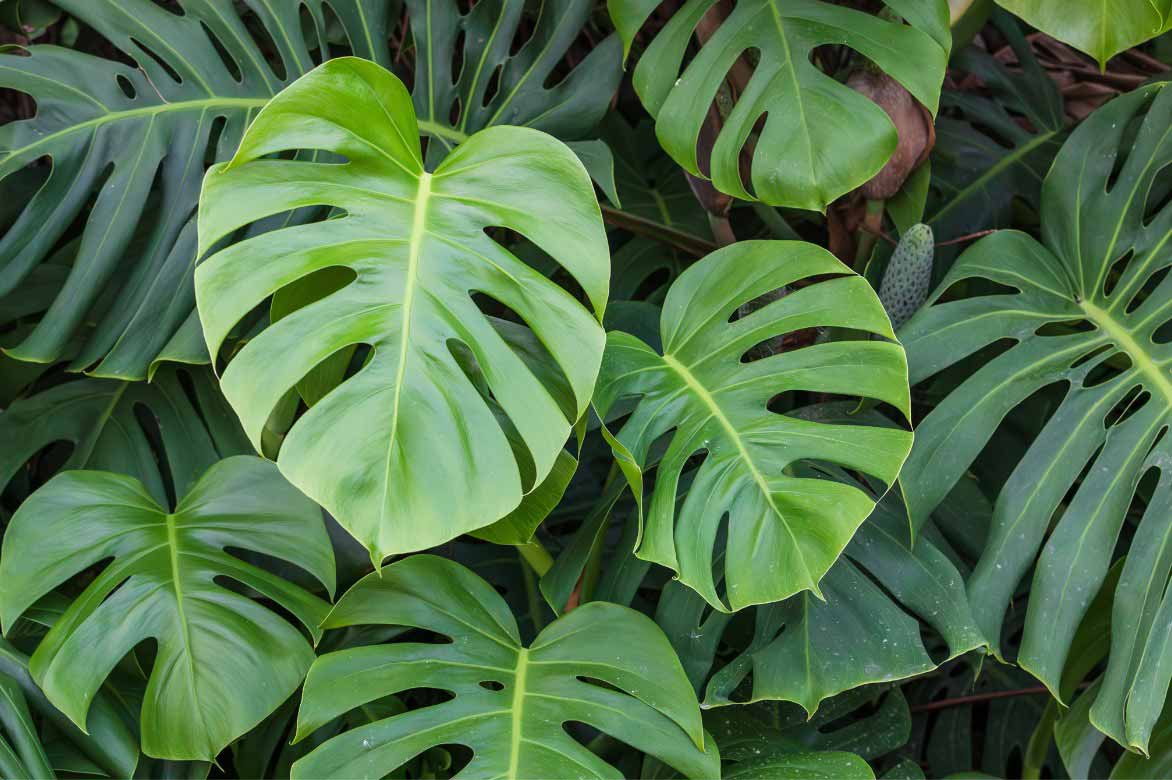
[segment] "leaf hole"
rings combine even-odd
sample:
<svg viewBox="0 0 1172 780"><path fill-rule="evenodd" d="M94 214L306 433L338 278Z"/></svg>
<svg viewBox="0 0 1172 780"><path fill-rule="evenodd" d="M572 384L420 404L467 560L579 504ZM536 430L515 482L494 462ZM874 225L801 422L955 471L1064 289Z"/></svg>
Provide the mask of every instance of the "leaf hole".
<svg viewBox="0 0 1172 780"><path fill-rule="evenodd" d="M184 84L183 80L178 72L155 52L136 39L130 38L131 44L162 70L175 84ZM141 61L138 57L140 66L149 73L146 63Z"/></svg>
<svg viewBox="0 0 1172 780"><path fill-rule="evenodd" d="M1125 422L1149 403L1152 397L1150 392L1138 385L1129 389L1124 396L1104 417L1104 428L1109 429Z"/></svg>
<svg viewBox="0 0 1172 780"><path fill-rule="evenodd" d="M453 45L452 58L450 65L451 81L451 86L456 87L461 81L466 54L465 49L467 45L466 37L466 30L462 26Z"/></svg>
<svg viewBox="0 0 1172 780"><path fill-rule="evenodd" d="M1163 165L1157 173L1156 173L1148 190L1143 219L1143 224L1146 229L1172 206L1172 163Z"/></svg>
<svg viewBox="0 0 1172 780"><path fill-rule="evenodd" d="M120 89L125 96L130 99L135 99L137 96L137 91L134 85L126 75L122 74L118 74L116 77L116 81Z"/></svg>
<svg viewBox="0 0 1172 780"><path fill-rule="evenodd" d="M1068 320L1048 322L1038 327L1034 332L1036 336L1045 337L1067 336L1073 333L1090 333L1096 330L1095 325L1085 318L1078 318Z"/></svg>
<svg viewBox="0 0 1172 780"><path fill-rule="evenodd" d="M1125 314L1131 315L1152 298L1168 276L1170 270L1172 270L1172 265L1166 265L1153 271L1139 289L1128 302L1125 308ZM1154 299L1159 306L1167 303L1167 295L1158 295Z"/></svg>
<svg viewBox="0 0 1172 780"><path fill-rule="evenodd" d="M229 53L220 40L204 21L200 21L200 26L219 58L223 66L231 75L232 79L239 84L243 82L242 72L239 65L236 61Z"/></svg>
<svg viewBox="0 0 1172 780"><path fill-rule="evenodd" d="M1129 250L1113 262L1104 278L1103 289L1103 294L1106 298L1112 295L1119 282L1125 275L1127 270L1135 258L1134 250Z"/></svg>
<svg viewBox="0 0 1172 780"><path fill-rule="evenodd" d="M1108 383L1131 369L1133 364L1130 356L1122 351L1116 350L1105 353L1098 362L1087 373L1084 377L1082 383L1082 388L1091 388Z"/></svg>
<svg viewBox="0 0 1172 780"><path fill-rule="evenodd" d="M503 65L498 65L493 70L487 83L481 103L481 108L487 108L500 92L502 81L503 69Z"/></svg>
<svg viewBox="0 0 1172 780"><path fill-rule="evenodd" d="M273 74L282 82L288 78L288 73L282 58L278 53L281 51L267 26L256 12L245 6L240 12L240 18L255 42L254 46L259 55L265 59ZM266 53L273 53L267 57Z"/></svg>

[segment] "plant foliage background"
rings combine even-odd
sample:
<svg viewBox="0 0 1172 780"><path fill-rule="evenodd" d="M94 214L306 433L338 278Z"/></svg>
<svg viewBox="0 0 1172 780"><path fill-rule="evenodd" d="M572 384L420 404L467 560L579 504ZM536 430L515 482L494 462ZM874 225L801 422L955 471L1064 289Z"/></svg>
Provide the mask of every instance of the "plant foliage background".
<svg viewBox="0 0 1172 780"><path fill-rule="evenodd" d="M281 778L683 778L1166 777L1172 770L1172 598L1172 90L1172 8L1166 0L541 0L0 0L0 777Z"/></svg>

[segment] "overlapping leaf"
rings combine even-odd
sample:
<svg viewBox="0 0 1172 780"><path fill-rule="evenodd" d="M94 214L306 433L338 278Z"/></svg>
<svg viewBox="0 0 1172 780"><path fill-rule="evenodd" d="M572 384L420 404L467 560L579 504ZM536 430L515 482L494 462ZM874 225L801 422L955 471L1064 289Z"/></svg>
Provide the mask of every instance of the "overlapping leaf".
<svg viewBox="0 0 1172 780"><path fill-rule="evenodd" d="M867 762L875 762L904 746L909 736L911 720L906 700L898 689L885 690L883 686L868 686L834 697L812 717L799 707L789 703L765 702L705 711L705 724L721 747L721 757L725 764L723 778L843 778L871 778L875 776Z"/></svg>
<svg viewBox="0 0 1172 780"><path fill-rule="evenodd" d="M715 0L689 0L669 19L640 57L632 79L645 108L656 118L656 133L666 152L691 174L711 178L717 190L741 198L755 197L767 203L822 211L833 200L867 181L880 170L897 146L896 130L883 110L827 73L811 60L814 48L832 43L853 49L897 81L935 114L950 43L947 0L884 0L887 8L910 23L886 20L843 5L815 0L740 0L687 66L682 65L697 23L716 5ZM722 107L723 125L712 149L710 170L701 169L696 145L711 105L737 59L749 56L753 73L731 107ZM657 6L656 0L609 0L608 8L628 53L636 34ZM751 160L750 192L742 178L739 158L757 123L764 118Z"/></svg>
<svg viewBox="0 0 1172 780"><path fill-rule="evenodd" d="M1091 116L1066 142L1046 180L1042 198L1042 243L1022 233L1005 231L986 238L962 255L926 307L900 331L908 349L913 383L941 374L955 387L917 427L916 445L901 477L913 518L923 519L968 468L1011 410L1049 387L1054 412L1013 469L996 502L989 540L968 587L978 623L995 648L1014 589L1036 562L1019 662L1056 692L1073 635L1106 575L1126 516L1145 474L1153 475L1117 593L1108 669L1092 715L1097 725L1122 744L1142 750L1163 706L1168 683L1163 650L1172 602L1164 596L1172 564L1167 507L1172 496L1172 453L1166 433L1172 421L1172 350L1167 327L1172 318L1172 212L1166 168L1172 161L1172 91L1158 84L1119 97ZM964 280L970 295L953 301L944 293Z"/></svg>
<svg viewBox="0 0 1172 780"><path fill-rule="evenodd" d="M957 53L950 64L959 71L978 77L989 94L957 90L944 91L941 98L941 113L936 122L937 142L931 157L931 198L926 219L940 241L947 241L980 230L1012 226L1015 199L1037 212L1044 177L1058 149L1065 124L1062 97L1053 79L1042 69L1016 22L1006 12L998 11L990 22L1005 37L1017 58L1021 73L1013 73L992 55L972 46Z"/></svg>
<svg viewBox="0 0 1172 780"><path fill-rule="evenodd" d="M701 598L674 583L666 587L655 616L674 643L695 684L703 690L706 707L739 702L777 700L793 702L814 714L823 700L862 685L905 679L936 668L921 633L921 620L944 640L945 656L951 658L986 645L967 606L962 576L939 545L922 536L912 545L907 540L908 523L895 495L889 495L877 507L821 582L823 601L806 592L782 602L753 609L752 638L737 641L730 634L733 616L705 610ZM730 644L737 651L731 659L718 659L716 650ZM825 418L828 410L815 407L805 413ZM849 482L847 475L838 470L837 478ZM841 419L842 409L828 416Z"/></svg>
<svg viewBox="0 0 1172 780"><path fill-rule="evenodd" d="M38 266L48 261L58 241L78 222L82 229L68 277L36 326L7 351L21 359L39 362L62 360L106 378L142 379L160 354L206 360L193 318L192 270L196 259L195 208L206 164L232 155L248 122L274 94L327 57L350 53L390 66L392 55L388 42L401 5L385 0L180 0L176 13L151 0L59 0L58 6L99 33L137 66L48 45L0 54L0 86L30 94L38 105L36 117L0 127L0 198L27 205L0 242L0 297L23 289ZM584 0L558 2L555 13L543 14L527 44L510 55L524 2L500 0L461 17L455 2L410 4L417 56L416 101L432 106L419 130L436 137L434 158L472 131L493 123L525 124L575 137L589 130L605 109L621 73L617 41L604 42L562 81L547 89L545 83L581 28L590 4ZM26 200L19 173L35 164L47 173ZM307 218L305 214L288 214L253 231ZM449 102L462 99L464 108L452 126ZM453 75L452 62L462 56L465 68ZM453 47L462 32L464 45L458 54ZM485 105L490 81L497 91Z"/></svg>
<svg viewBox="0 0 1172 780"><path fill-rule="evenodd" d="M5 741L4 731L14 744L16 763L12 763L11 753L1 759L0 774L11 778L54 777L52 772L29 768L41 762L38 753L43 752L52 769L61 773L116 777L131 777L139 760L138 738L125 719L125 714L120 702L107 690L97 692L92 704L84 732L50 703L29 674L27 657L7 641L0 639L0 743ZM29 735L26 724L32 722L35 733ZM4 746L0 745L0 754L5 752Z"/></svg>
<svg viewBox="0 0 1172 780"><path fill-rule="evenodd" d="M392 74L367 61L344 57L324 64L276 97L253 122L232 162L209 172L200 208L200 244L207 248L245 224L306 205L328 205L344 210L344 217L279 230L232 246L206 259L196 273L197 298L210 352L217 354L229 330L252 309L281 288L326 268L349 269L354 281L270 325L233 357L222 377L222 388L258 450L264 425L284 394L321 361L354 345L370 345L368 361L292 425L276 461L291 481L328 510L379 560L391 553L425 549L486 525L516 509L525 493L544 481L587 403L600 363L604 337L599 321L607 297L609 258L601 217L587 173L569 150L548 135L526 128L491 128L467 140L431 174L423 170L416 121L406 89ZM494 241L485 230L500 227L520 232L563 267L584 290L595 312ZM528 355L500 334L472 297L476 292L510 308L534 332L540 349ZM261 159L274 151L321 149L346 157L346 164ZM484 398L462 363L472 359L492 396ZM507 424L524 445L516 455L501 424Z"/></svg>
<svg viewBox="0 0 1172 780"><path fill-rule="evenodd" d="M594 401L603 420L628 408L618 403L632 397L638 403L616 434L617 447L637 495L642 495L642 473L655 467L655 482L637 555L676 570L680 579L720 611L778 601L804 590L814 590L873 507L876 499L859 488L830 480L795 476L793 467L807 461L825 461L870 474L890 485L910 447L911 434L902 430L807 420L769 410L773 397L799 391L856 395L889 403L908 415L905 357L899 344L889 340L833 340L747 362L755 348L802 329L835 327L893 338L888 320L872 288L823 249L799 242L743 241L713 253L681 274L667 294L660 326L663 353L627 333L611 331ZM718 593L713 570L714 548L724 517L728 518L724 573L727 597ZM744 305L811 277L833 277L799 288L731 322ZM704 458L683 502L677 505L681 475L695 455ZM670 439L658 463L651 447L662 437Z"/></svg>
<svg viewBox="0 0 1172 780"><path fill-rule="evenodd" d="M334 586L334 562L319 509L290 487L271 464L250 456L237 456L213 465L171 513L159 505L136 479L106 472L72 471L58 475L23 503L6 529L0 561L0 619L6 632L40 598L93 565L112 559L54 624L30 658L30 673L52 703L83 729L92 700L113 667L140 642L152 638L158 646L141 710L141 741L143 752L154 757L211 761L227 744L254 726L296 690L314 657L312 647L300 630L280 615L218 582L222 578L252 589L284 608L315 637L329 605L307 591L225 552L225 548L261 553L300 566L329 590Z"/></svg>
<svg viewBox="0 0 1172 780"><path fill-rule="evenodd" d="M137 478L157 502L166 503L169 487L180 498L205 470L222 458L252 450L232 412L217 389L211 372L201 368L165 368L157 372L151 384L83 377L57 384L19 399L0 413L0 439L7 443L0 453L0 486L6 486L34 455L45 453L51 445L62 444L72 448L61 458L50 462L50 471L60 468L79 468L114 471ZM39 468L34 476L44 479L46 469Z"/></svg>
<svg viewBox="0 0 1172 780"><path fill-rule="evenodd" d="M1107 60L1116 54L1157 36L1172 24L1172 4L1167 0L1126 0L1107 2L1100 0L996 0L1000 5L1016 14L1032 26L1091 55L1105 68Z"/></svg>
<svg viewBox="0 0 1172 780"><path fill-rule="evenodd" d="M719 755L710 738L706 740L694 694L666 638L647 617L621 606L597 603L580 607L544 629L528 647L522 646L515 621L502 597L486 582L458 564L432 556L416 554L365 578L342 597L323 625L327 629L363 624L405 626L437 633L448 639L445 644L405 641L339 651L320 657L309 672L298 720L299 738L346 712L378 698L421 687L449 690L454 699L379 720L334 737L294 764L293 778L384 776L430 746L462 744L474 752L462 776L490 778L621 777L621 773L575 739L566 730L567 723L585 723L659 759L694 779L719 775Z"/></svg>
<svg viewBox="0 0 1172 780"><path fill-rule="evenodd" d="M622 76L620 44L614 35L598 43L574 69L550 88L545 87L587 21L593 6L592 0L554 0L544 3L532 28L522 44L520 26L526 6L525 0L494 0L476 3L464 14L455 0L406 0L416 50L413 98L420 129L434 138L428 149L428 162L437 163L468 136L485 127L500 125L530 126L565 139L578 139L590 132L603 116Z"/></svg>

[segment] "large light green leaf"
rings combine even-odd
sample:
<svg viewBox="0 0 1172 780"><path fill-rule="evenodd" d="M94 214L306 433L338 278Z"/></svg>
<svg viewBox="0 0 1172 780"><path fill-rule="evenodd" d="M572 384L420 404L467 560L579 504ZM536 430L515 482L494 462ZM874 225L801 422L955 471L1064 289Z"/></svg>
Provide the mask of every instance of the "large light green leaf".
<svg viewBox="0 0 1172 780"><path fill-rule="evenodd" d="M293 778L382 777L429 747L450 744L466 745L474 754L459 776L481 778L621 778L619 771L574 739L566 729L568 723L585 723L671 765L692 779L719 775L719 754L710 738L706 741L695 696L666 638L648 618L628 608L599 602L583 606L552 623L527 647L522 646L515 621L503 598L486 582L459 564L429 555L417 555L395 563L359 582L341 598L323 625L326 629L365 624L405 626L437 633L448 639L444 644L404 641L339 651L318 658L309 672L298 718L298 739L347 711L384 696L422 687L449 691L454 699L369 723L330 740L293 765Z"/></svg>
<svg viewBox="0 0 1172 780"><path fill-rule="evenodd" d="M303 633L279 614L216 582L222 577L256 591L280 605L316 637L329 605L305 590L225 552L225 548L259 553L296 564L332 590L335 566L319 509L289 486L270 463L248 456L236 456L214 465L170 513L158 504L138 480L107 472L71 471L57 476L20 505L4 536L0 564L0 618L6 631L43 595L97 563L112 559L54 624L31 657L30 672L52 703L83 728L92 699L114 666L142 640L155 639L158 650L141 707L142 751L157 758L212 760L223 747L259 722L297 689L314 656Z"/></svg>
<svg viewBox="0 0 1172 780"><path fill-rule="evenodd" d="M1011 411L1047 387L1055 408L1014 468L997 499L988 543L967 587L978 623L995 648L1015 589L1037 559L1019 662L1056 692L1074 633L1107 573L1124 519L1145 473L1157 474L1125 566L1116 599L1109 666L1093 715L1097 724L1120 743L1142 749L1164 701L1168 683L1164 647L1172 615L1172 601L1164 597L1172 560L1167 507L1172 499L1172 452L1166 432L1172 420L1172 352L1166 325L1172 318L1172 206L1168 205L1169 180L1159 175L1172 161L1172 90L1157 84L1117 98L1086 120L1065 144L1045 182L1042 199L1042 242L1010 230L988 237L963 254L925 307L900 331L908 350L913 383L944 375L954 388L919 424L914 448L901 479L913 518L923 518L958 481ZM952 301L944 292L964 280L971 295Z"/></svg>
<svg viewBox="0 0 1172 780"><path fill-rule="evenodd" d="M599 321L607 296L609 257L600 213L587 173L570 151L550 136L524 127L490 128L467 140L432 173L424 173L411 98L398 79L372 62L342 57L317 68L274 99L250 126L234 159L210 171L200 204L200 244L205 248L252 221L311 204L344 209L343 217L280 230L232 246L205 260L196 273L197 299L209 349L216 355L230 329L255 306L282 288L324 268L350 269L355 281L271 325L236 353L222 376L222 389L258 450L264 424L285 393L322 360L352 345L370 345L368 362L293 424L276 460L288 479L326 508L379 560L392 553L425 549L491 523L517 508L524 494L545 479L589 401L605 341ZM514 256L485 233L489 228L508 228L524 235L565 269L587 294L594 314L567 291ZM513 310L539 340L540 354L526 354L502 336L472 298L476 292ZM261 158L288 149L323 149L348 159L343 165ZM516 456L493 410L498 407L525 446ZM484 399L461 364L473 359L493 398Z"/></svg>
<svg viewBox="0 0 1172 780"><path fill-rule="evenodd" d="M897 133L891 121L877 105L834 79L811 61L812 50L831 43L852 48L906 87L913 96L935 114L951 40L947 0L884 0L887 7L910 24L890 21L842 5L818 0L741 0L686 67L683 63L694 29L717 0L688 0L666 23L639 59L632 81L645 107L656 119L656 133L666 152L693 175L710 177L718 190L742 198L756 197L767 203L822 211L833 200L869 180L883 166L896 147ZM701 170L696 145L710 108L735 61L748 54L754 73L726 115L712 150L711 170ZM610 14L628 52L637 33L658 4L657 0L607 0ZM752 158L751 194L742 178L738 159L757 122L765 118Z"/></svg>
<svg viewBox="0 0 1172 780"><path fill-rule="evenodd" d="M37 101L37 116L0 127L0 199L27 205L0 242L0 297L21 288L76 220L85 222L70 275L37 325L17 344L4 344L19 359L41 362L69 359L72 366L107 378L142 379L158 356L205 360L193 321L192 269L196 259L195 209L206 162L230 157L250 120L275 93L328 57L351 53L390 66L393 54L387 43L400 19L400 3L386 0L179 0L177 13L152 0L60 0L56 4L109 41L137 67L56 46L32 46L28 53L0 53L0 87L26 92ZM434 159L458 140L488 124L524 124L573 138L587 132L605 109L622 73L617 42L603 43L561 82L547 89L547 79L583 26L589 0L557 0L555 13L541 15L529 43L510 55L524 2L516 0L477 4L476 11L461 17L454 1L410 3L416 54L416 101L435 107L420 122L420 131L435 136ZM19 172L46 156L52 160L51 174L26 198L18 187ZM288 214L254 231L306 218L306 214ZM466 65L455 85L450 63L460 57ZM499 89L485 107L485 90L491 80ZM464 101L452 127L451 100ZM459 34L464 33L463 50L453 50Z"/></svg>
<svg viewBox="0 0 1172 780"><path fill-rule="evenodd" d="M667 294L660 325L663 354L632 335L611 331L594 401L602 419L628 411L627 398L638 402L616 435L616 446L637 496L642 496L642 472L657 469L637 556L669 567L713 607L725 611L781 600L808 588L818 594L818 584L874 506L875 498L859 488L829 480L794 476L794 466L811 460L834 463L893 482L912 443L909 431L815 421L771 411L769 404L776 396L801 392L856 395L889 403L908 416L909 400L903 347L893 341L844 338L745 362L757 347L802 329L835 327L894 339L887 316L871 287L822 248L800 242L746 241L716 251L681 274ZM714 546L724 518L728 517L724 577L728 595L718 593L713 570ZM777 290L814 277L830 277L796 290L730 323L741 307ZM703 458L685 500L677 505L681 474L695 456ZM662 437L670 440L658 463L651 447Z"/></svg>
<svg viewBox="0 0 1172 780"><path fill-rule="evenodd" d="M1016 14L1032 26L1091 55L1105 68L1107 60L1118 53L1155 37L1167 28L1172 10L1169 0L996 0L1000 5Z"/></svg>

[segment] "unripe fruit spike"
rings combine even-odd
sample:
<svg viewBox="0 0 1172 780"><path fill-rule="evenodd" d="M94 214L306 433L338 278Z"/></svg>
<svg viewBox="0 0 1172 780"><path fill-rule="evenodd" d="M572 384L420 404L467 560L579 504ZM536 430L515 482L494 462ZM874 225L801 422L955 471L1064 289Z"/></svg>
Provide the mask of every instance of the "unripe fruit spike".
<svg viewBox="0 0 1172 780"><path fill-rule="evenodd" d="M886 269L880 286L879 297L892 323L896 330L916 312L927 298L932 273L934 252L934 238L932 229L926 224L921 223L912 226L904 233Z"/></svg>

